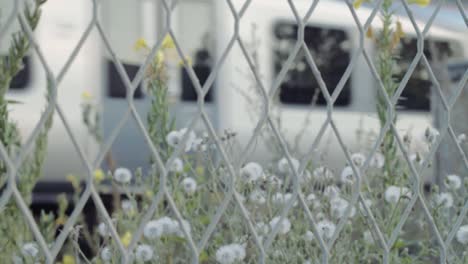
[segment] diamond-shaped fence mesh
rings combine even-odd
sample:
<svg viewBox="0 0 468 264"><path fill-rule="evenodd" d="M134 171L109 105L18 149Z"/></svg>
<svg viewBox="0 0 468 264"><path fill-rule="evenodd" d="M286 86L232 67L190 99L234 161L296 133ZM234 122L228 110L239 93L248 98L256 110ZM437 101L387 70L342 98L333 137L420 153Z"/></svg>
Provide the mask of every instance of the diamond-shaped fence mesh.
<svg viewBox="0 0 468 264"><path fill-rule="evenodd" d="M0 119L0 188L0 254L6 263L295 263L467 263L468 223L466 219L468 208L465 177L468 171L466 136L466 89L468 82L468 20L465 2L414 0L270 1L260 0L172 1L168 0L114 1L95 0L79 5L83 14L78 25L67 24L65 8L54 1L1 0L0 13ZM43 172L61 174L70 163L84 176L62 175L57 180L71 182L73 193L53 198L58 208L52 215L31 211L37 197L31 192ZM22 78L41 91L19 90ZM86 93L80 98L85 85L94 85L93 95ZM95 222L85 220L92 203ZM24 74L38 73L44 77L27 78ZM89 70L83 59L94 65ZM194 53L194 46L204 47Z"/></svg>

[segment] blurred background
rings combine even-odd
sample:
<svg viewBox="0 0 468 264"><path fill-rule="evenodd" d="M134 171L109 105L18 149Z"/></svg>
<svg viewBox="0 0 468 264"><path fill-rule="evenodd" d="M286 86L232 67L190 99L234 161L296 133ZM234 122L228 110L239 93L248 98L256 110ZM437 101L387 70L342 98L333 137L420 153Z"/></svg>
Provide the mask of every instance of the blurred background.
<svg viewBox="0 0 468 264"><path fill-rule="evenodd" d="M55 76L63 76L58 85L58 103L62 109L70 132L57 114L52 128L43 179L43 199L56 200L48 195L55 183L64 181L69 174L85 177L85 167L70 136L74 137L90 161L94 161L102 150L102 145L83 123L83 101L90 100L99 116L96 121L105 144L111 144L112 163L124 167L149 169L150 150L137 124L132 118L122 123L122 118L128 114L127 88L116 63L121 63L131 82L149 53L150 48L167 35L167 8L171 8L170 25L175 47L165 55L171 103L171 113L180 129L195 119L195 131L200 134L206 132L206 122L199 118L196 89L181 61L185 58L189 60L201 86L209 79L210 89L205 98L204 112L217 132L234 131L241 147L246 145L263 115L264 100L259 89L265 88L267 92L278 85L273 115L295 157L313 156L329 167L338 171L347 163L336 133L327 124L324 136L317 137L327 118L327 103L304 49L299 52L282 78L278 79L297 41L297 22L287 1L252 1L239 23L239 38L234 40L235 20L231 8L225 1L205 0L190 0L168 1L166 8L160 1L144 0L101 0L96 8L91 1L71 1L47 0L37 29L34 34L40 49L31 51L24 61L24 68L12 83L8 97L21 103L12 106L11 113L19 126L24 142L33 131L45 107L46 75L48 70ZM375 141L379 130L375 111L377 82L362 53L354 54L359 48L359 30L349 9L342 1L321 0L305 27L304 41L331 95L340 86L335 99L333 117L343 142L351 152L367 152ZM400 115L398 125L402 137L408 133L419 139L429 126L442 124L446 113L434 88L433 72L442 86L442 93L449 95L465 75L468 52L468 25L455 1L449 0L439 7L435 2L426 7L409 5L420 32L437 10L433 24L427 32L424 53L434 66L431 70L420 61L411 74L398 104ZM405 33L396 50L397 64L395 77L399 82L403 79L417 53L417 32L403 7L394 9ZM462 172L462 158L449 140L440 147L438 154L450 158L445 162L436 161L425 177L430 181L435 180L435 175ZM259 138L248 153L249 159L260 161L273 158L280 144L276 139ZM134 107L145 121L151 98L142 81L135 90ZM0 25L5 24L15 1L1 0ZM356 11L362 25L371 14L373 3L366 3ZM294 1L300 16L308 10L311 1ZM457 101L454 114L465 116L467 102ZM0 38L0 52L6 54L10 39L5 35ZM363 48L372 57L375 51L371 39L366 38ZM465 133L465 123L455 122L457 135ZM135 49L135 42L144 40L149 49ZM98 166L106 171L112 169L107 158ZM233 1L233 5L239 13L246 1ZM377 14L371 27L378 31L380 19ZM20 28L15 21L6 32L12 33ZM411 154L428 152L415 146ZM351 62L350 74L344 78ZM233 156L234 163L243 159ZM248 64L253 63L255 71Z"/></svg>

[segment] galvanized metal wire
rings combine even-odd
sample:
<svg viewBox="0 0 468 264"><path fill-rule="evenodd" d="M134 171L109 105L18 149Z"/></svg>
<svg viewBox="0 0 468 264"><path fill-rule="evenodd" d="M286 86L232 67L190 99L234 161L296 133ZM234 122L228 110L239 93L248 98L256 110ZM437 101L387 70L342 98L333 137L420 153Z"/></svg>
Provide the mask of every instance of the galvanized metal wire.
<svg viewBox="0 0 468 264"><path fill-rule="evenodd" d="M293 199L289 200L281 211L281 219L286 217L296 202L302 207L322 252L322 263L329 263L333 252L333 247L349 217L354 206L360 205L365 210L372 230L383 253L383 263L389 263L389 254L416 203L421 204L425 216L439 245L440 263L446 263L450 245L468 212L468 199L464 204L458 217L445 240L441 235L421 191L422 187L421 174L423 169L434 156L438 146L446 134L453 140L463 160L464 166L468 171L468 160L459 143L449 118L440 130L441 135L435 143L421 168L416 168L412 162L394 123L395 107L417 65L421 63L427 68L434 87L448 116L468 81L468 71L464 74L451 98L446 98L426 56L423 52L425 39L444 1L438 1L434 12L423 28L419 28L406 0L400 1L415 30L417 38L417 52L394 95L387 94L370 54L364 48L365 33L376 18L384 0L375 1L371 14L362 25L350 0L344 0L355 21L359 34L359 45L352 55L349 65L331 95L312 54L308 49L304 37L305 26L321 0L312 0L305 15L301 17L293 0L287 1L299 28L296 42L288 58L275 78L270 89L264 84L239 32L242 18L254 0L246 0L238 11L231 0L214 1L216 8L221 8L221 2L226 4L234 19L234 31L226 47L218 53L218 58L206 82L202 86L191 64L183 64L198 95L198 113L187 123L188 132L193 131L197 122L202 121L214 142L229 175L228 190L199 241L195 240L182 223L182 229L192 252L191 263L199 263L199 256L206 246L230 203L234 202L239 209L259 250L258 263L265 263L270 248L279 231L281 220L277 224L264 240L260 239L248 211L235 187L235 183L238 177L239 167L245 160L235 163L228 156L205 109L205 97L234 46L238 45L259 88L263 107L260 118L243 152L248 153L263 128L267 127L272 130L290 167L294 169L293 158L282 134L271 117L271 104L294 61L299 51L303 51L308 65L312 72L326 101L327 118L321 126L306 158L301 160L299 170L293 170ZM0 141L0 156L7 168L8 181L0 199L0 211L11 199L16 203L49 264L54 262L89 199L95 203L99 214L110 229L111 234L123 256L123 263L131 263L131 253L135 248L146 224L153 216L159 204L165 199L169 208L181 224L183 218L167 185L168 167L182 152L190 133L186 133L181 143L168 160L163 160L145 128L144 122L136 109L133 95L162 43L162 38L154 45L134 78L130 79L115 52L98 17L99 1L93 0L92 18L58 75L54 76L47 63L47 59L37 42L21 10L26 0L14 1L14 8L0 29L0 38L6 37L6 32L15 19L19 20L34 52L38 57L52 88L50 103L17 157L9 157L4 144ZM86 185L79 200L53 245L49 247L24 199L18 191L16 179L18 171L48 118L55 110L87 171ZM104 143L96 159L92 161L87 158L83 149L78 142L57 99L58 87L93 30L97 32L127 90L128 107ZM160 185L129 246L124 246L93 182L93 171L101 164L124 125L129 119L134 119L153 156L160 173ZM353 187L354 191L344 217L340 221L332 238L326 242L321 236L313 215L300 188L299 180L309 162L317 162L312 158L327 128L331 128L357 179ZM377 88L382 94L388 109L386 123L382 128L362 168L357 168L351 160L351 155L334 120L334 105L358 61L358 56L363 56L373 77L377 82ZM377 151L385 136L389 131L395 136L397 144L410 168L413 195L391 235L387 238L377 223L361 192L361 180L366 173L372 157ZM160 0L166 17L165 28L160 36L168 34L173 38L177 53L182 58L188 58L172 28L172 15L176 2ZM456 0L456 6L468 29L468 17L461 0Z"/></svg>

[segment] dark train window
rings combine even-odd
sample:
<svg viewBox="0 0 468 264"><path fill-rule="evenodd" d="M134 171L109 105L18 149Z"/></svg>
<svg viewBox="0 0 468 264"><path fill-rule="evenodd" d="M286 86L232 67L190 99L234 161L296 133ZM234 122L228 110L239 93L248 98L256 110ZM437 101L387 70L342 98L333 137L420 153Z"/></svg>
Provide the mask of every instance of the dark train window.
<svg viewBox="0 0 468 264"><path fill-rule="evenodd" d="M126 93L127 91L123 81L119 74L115 65L113 61L107 60L108 86L108 93L109 97L116 98L126 98ZM139 69L140 65L129 64L123 63L123 66L131 81L135 76ZM143 98L143 93L141 89L141 83L137 88L134 94L134 98L138 99Z"/></svg>
<svg viewBox="0 0 468 264"><path fill-rule="evenodd" d="M428 111L430 110L431 92L432 83L429 72L423 63L419 62L402 93L397 105L397 108L403 110ZM400 83L417 53L417 39L407 37L401 40L400 44L397 46L396 57L396 73L394 76L396 82ZM454 56L454 47L449 42L439 41L432 42L439 53L439 57L444 57L449 58ZM430 62L433 58L430 50L430 40L425 40L424 47L424 53Z"/></svg>
<svg viewBox="0 0 468 264"><path fill-rule="evenodd" d="M25 56L22 61L22 68L14 77L11 81L10 85L10 89L15 90L22 90L26 88L29 84L31 79L32 71L31 66L32 68L31 61L31 57L29 56ZM1 58L6 60L6 57Z"/></svg>
<svg viewBox="0 0 468 264"><path fill-rule="evenodd" d="M306 26L304 34L305 42L320 72L330 94L332 94L343 75L350 61L350 41L345 31L337 29L324 28L315 26ZM286 77L281 85L279 96L280 102L286 104L307 105L313 103L320 105L326 105L326 101L314 76L308 64L305 56L305 52L301 49L287 73ZM274 29L275 38L274 57L274 68L275 76L280 72L290 53L296 43L298 30L298 26L293 23L278 23ZM351 101L350 79L349 78L335 102L334 106L348 106Z"/></svg>
<svg viewBox="0 0 468 264"><path fill-rule="evenodd" d="M211 72L211 58L207 50L199 50L196 55L194 62L192 66L193 69L202 86L204 85L209 76ZM182 68L182 92L181 97L182 101L197 101L198 95L192 82L185 68ZM212 98L213 84L209 90L205 97L205 102L212 102Z"/></svg>

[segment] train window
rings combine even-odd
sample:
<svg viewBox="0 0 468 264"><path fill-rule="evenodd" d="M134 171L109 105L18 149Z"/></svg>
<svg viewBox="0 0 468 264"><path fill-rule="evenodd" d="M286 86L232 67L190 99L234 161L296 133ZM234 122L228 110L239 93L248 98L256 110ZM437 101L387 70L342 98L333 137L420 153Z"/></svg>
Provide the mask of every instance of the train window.
<svg viewBox="0 0 468 264"><path fill-rule="evenodd" d="M30 56L25 56L22 61L22 68L14 77L11 81L10 85L10 89L15 90L22 90L28 87L29 83L30 83L32 70L31 69L31 60ZM2 59L6 59L5 57Z"/></svg>
<svg viewBox="0 0 468 264"><path fill-rule="evenodd" d="M305 26L304 39L308 49L321 73L329 93L332 94L343 75L350 61L350 41L345 31L338 29L325 28L316 26ZM296 57L293 63L281 85L279 96L280 102L287 104L306 105L314 103L317 105L326 105L325 99L321 92L318 83L313 74L306 60L305 52L301 50ZM290 53L296 43L298 27L295 23L278 23L273 30L276 38L274 50L274 67L275 77L280 72ZM334 104L336 106L348 106L351 101L350 79L349 78Z"/></svg>
<svg viewBox="0 0 468 264"><path fill-rule="evenodd" d="M211 72L211 60L208 50L201 50L197 52L192 67L196 75L200 82L201 86L203 86L208 78ZM185 68L182 68L182 92L181 97L182 101L197 101L198 95L192 82ZM205 97L205 102L212 102L212 96L213 84Z"/></svg>
<svg viewBox="0 0 468 264"><path fill-rule="evenodd" d="M431 81L429 71L421 61L415 69L402 93L397 105L398 109L412 111L430 111L431 91L432 82ZM402 39L400 43L397 47L396 56L396 67L397 71L394 77L397 83L400 83L417 53L417 39L407 37ZM444 41L433 41L434 48L438 51L439 60L443 57L449 58L454 56L454 47L451 43ZM424 47L424 53L430 62L433 58L430 47L431 45L430 40L425 40Z"/></svg>
<svg viewBox="0 0 468 264"><path fill-rule="evenodd" d="M112 61L108 60L107 63L108 85L108 96L112 98L126 98L126 94L127 90L122 79L119 74L115 65ZM138 65L123 63L123 66L131 81L135 76L139 69L140 65ZM134 94L134 98L139 99L143 98L143 93L141 89L141 83L137 88Z"/></svg>

